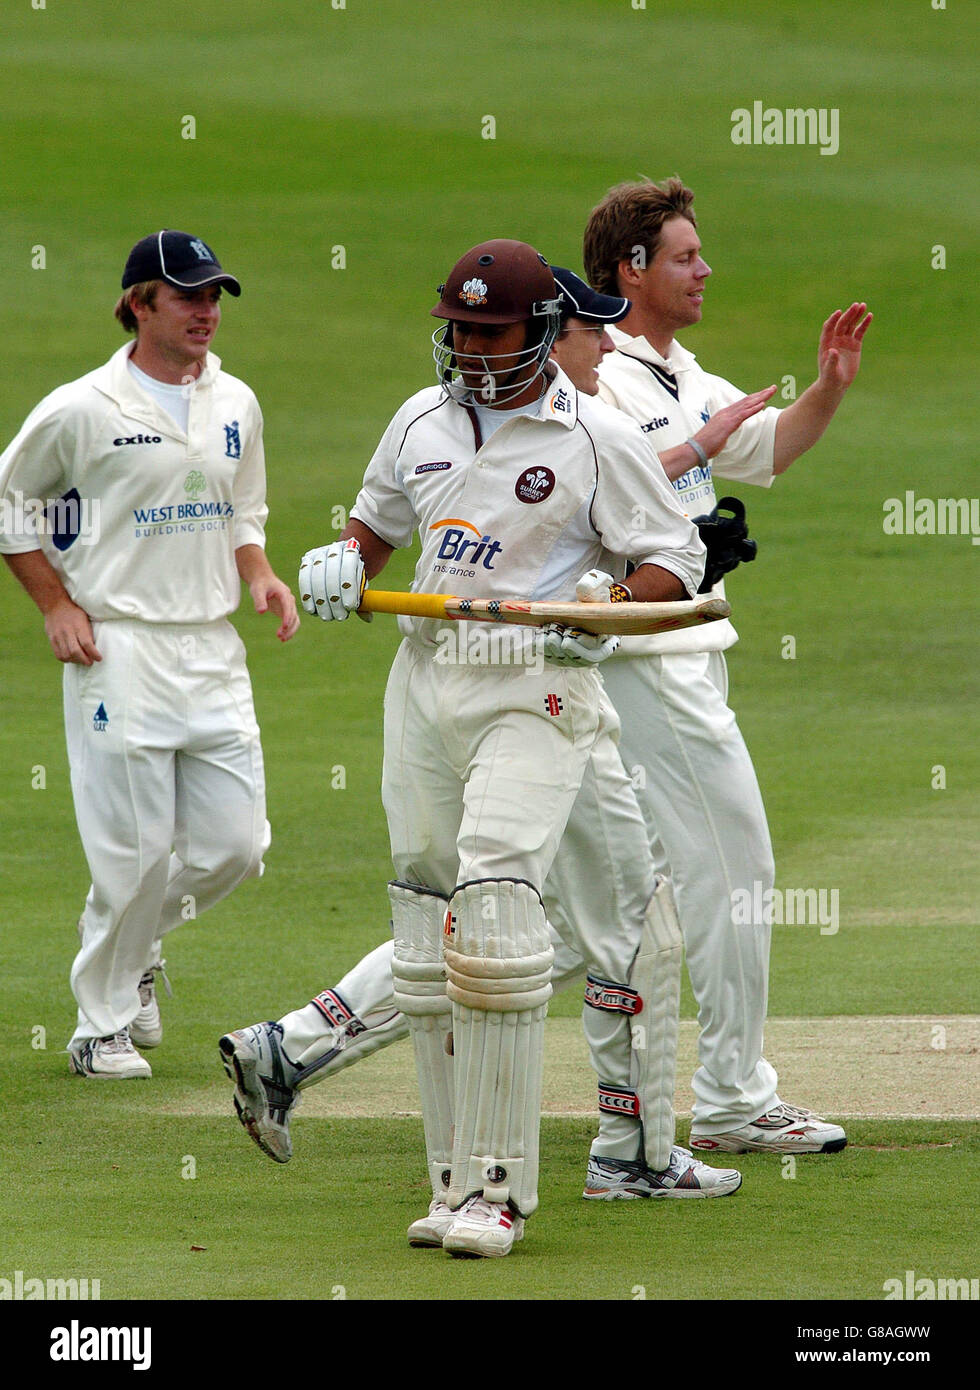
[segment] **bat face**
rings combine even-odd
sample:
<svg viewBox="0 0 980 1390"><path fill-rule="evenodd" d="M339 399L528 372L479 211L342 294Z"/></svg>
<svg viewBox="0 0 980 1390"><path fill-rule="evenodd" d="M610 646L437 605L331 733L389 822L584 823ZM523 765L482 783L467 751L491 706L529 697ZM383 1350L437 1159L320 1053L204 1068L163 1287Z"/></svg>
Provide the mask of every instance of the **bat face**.
<svg viewBox="0 0 980 1390"><path fill-rule="evenodd" d="M544 626L555 622L576 627L595 634L644 635L675 630L727 618L732 610L726 600L711 597L662 603L536 602L521 599L501 600L474 599L443 595L410 593L389 593L367 589L360 606L367 611L397 613L426 618L505 623L530 626Z"/></svg>
<svg viewBox="0 0 980 1390"><path fill-rule="evenodd" d="M686 600L669 603L558 603L515 600L463 600L446 602L446 617L541 626L558 622L595 634L643 635L675 630L727 618L732 610L727 602L716 597L700 600Z"/></svg>

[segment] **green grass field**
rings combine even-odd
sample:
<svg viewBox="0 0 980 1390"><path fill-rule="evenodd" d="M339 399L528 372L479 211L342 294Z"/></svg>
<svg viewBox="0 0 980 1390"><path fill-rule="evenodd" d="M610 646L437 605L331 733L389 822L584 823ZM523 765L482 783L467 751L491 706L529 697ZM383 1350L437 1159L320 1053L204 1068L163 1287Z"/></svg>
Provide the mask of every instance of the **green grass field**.
<svg viewBox="0 0 980 1390"><path fill-rule="evenodd" d="M489 236L518 236L576 269L587 212L613 182L679 173L694 187L710 280L703 323L684 339L708 367L748 389L812 381L820 323L832 309L866 298L875 315L860 376L827 435L770 493L741 487L760 554L728 586L742 640L730 655L732 700L756 763L772 826L780 884L839 890L841 932L786 926L775 933L770 1011L774 1019L921 1017L907 1070L944 1064L930 1043L929 1019L977 1014L978 552L967 535L885 535L882 506L889 497L966 498L975 492L975 283L967 256L976 218L974 47L964 5L865 3L695 0L684 6L611 0L347 1L214 1L50 0L42 11L23 1L0 18L0 90L6 193L0 228L0 440L7 442L41 395L103 361L122 339L110 315L125 254L137 237L166 224L203 234L246 287L227 307L217 352L256 392L265 412L272 563L291 581L302 551L330 539L388 418L407 395L434 380L428 341L436 286L463 249ZM302 631L281 650L269 622L241 611L265 749L274 840L265 875L167 942L175 991L152 1082L108 1089L69 1079L63 1051L74 1015L67 979L87 877L73 822L60 715L60 673L29 600L0 575L0 1040L4 1062L0 1274L100 1277L104 1299L226 1299L599 1299L879 1300L888 1277L977 1275L964 1215L978 1197L976 1133L974 1092L909 1121L878 1103L874 1067L861 1055L818 1059L830 1073L867 1069L866 1102L841 1156L801 1161L789 1182L776 1159L738 1158L746 1180L735 1199L713 1203L591 1204L579 1200L591 1122L570 1116L545 1119L542 1212L511 1260L465 1263L405 1247L403 1230L425 1202L420 1121L403 1115L301 1118L295 1162L280 1170L259 1155L231 1116L214 1044L226 1028L281 1014L332 982L387 930L388 843L379 794L381 692L398 637L391 622ZM763 105L839 109L840 149L732 144L732 111ZM406 587L415 559L402 552L386 574L386 587ZM201 1088L211 1090L214 1113L193 1112ZM564 995L555 1017L578 1011Z"/></svg>

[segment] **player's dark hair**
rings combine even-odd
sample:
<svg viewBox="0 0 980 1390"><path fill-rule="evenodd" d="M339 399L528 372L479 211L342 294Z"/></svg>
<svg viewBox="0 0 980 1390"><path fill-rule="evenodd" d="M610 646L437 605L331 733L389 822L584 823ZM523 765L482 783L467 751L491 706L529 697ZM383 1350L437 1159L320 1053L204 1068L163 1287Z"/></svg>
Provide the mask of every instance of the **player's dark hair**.
<svg viewBox="0 0 980 1390"><path fill-rule="evenodd" d="M162 282L158 280L150 280L132 285L125 290L115 305L114 315L126 332L138 332L138 321L132 311L132 306L134 302L142 306L152 308L154 307L158 289Z"/></svg>
<svg viewBox="0 0 980 1390"><path fill-rule="evenodd" d="M621 261L635 259L641 252L648 266L659 248L664 223L674 217L683 216L696 228L696 220L692 208L694 193L675 175L660 184L647 180L623 183L612 188L592 211L584 235L583 260L586 277L593 288L603 294L622 295L618 274Z"/></svg>

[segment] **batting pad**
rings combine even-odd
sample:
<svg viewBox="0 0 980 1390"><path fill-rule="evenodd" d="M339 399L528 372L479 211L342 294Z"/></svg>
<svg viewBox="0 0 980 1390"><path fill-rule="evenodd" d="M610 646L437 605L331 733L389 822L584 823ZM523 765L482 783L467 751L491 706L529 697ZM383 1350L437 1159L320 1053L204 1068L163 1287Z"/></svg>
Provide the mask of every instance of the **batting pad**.
<svg viewBox="0 0 980 1390"><path fill-rule="evenodd" d="M640 947L630 974L630 985L643 1001L642 1011L632 1019L632 1085L639 1098L645 1157L650 1168L658 1172L668 1167L675 1131L673 1104L678 1040L682 961L682 935L670 881L661 877L647 908Z"/></svg>
<svg viewBox="0 0 980 1390"><path fill-rule="evenodd" d="M452 1016L446 992L446 974L442 951L442 937L448 899L433 890L395 881L388 884L394 940L392 975L395 1003L407 1019L413 1041L423 1117L428 1167L434 1197L445 1200L452 1160L453 1126L453 1095Z"/></svg>
<svg viewBox="0 0 980 1390"><path fill-rule="evenodd" d="M477 880L458 887L450 898L446 927L447 992L452 1002L456 1075L455 1098L456 1127L449 1201L453 1207L480 1193L489 1201L505 1203L524 1217L537 1207L538 1147L543 1045L553 952L541 898L532 885L521 880Z"/></svg>

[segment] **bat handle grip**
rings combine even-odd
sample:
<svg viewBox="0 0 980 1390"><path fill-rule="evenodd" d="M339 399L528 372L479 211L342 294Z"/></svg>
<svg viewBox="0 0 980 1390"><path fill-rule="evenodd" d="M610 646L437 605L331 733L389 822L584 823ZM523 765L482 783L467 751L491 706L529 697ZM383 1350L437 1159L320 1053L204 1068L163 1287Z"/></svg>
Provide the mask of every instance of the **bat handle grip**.
<svg viewBox="0 0 980 1390"><path fill-rule="evenodd" d="M363 593L360 609L367 612L398 614L424 618L446 619L446 605L458 601L452 596L391 592L369 588Z"/></svg>

